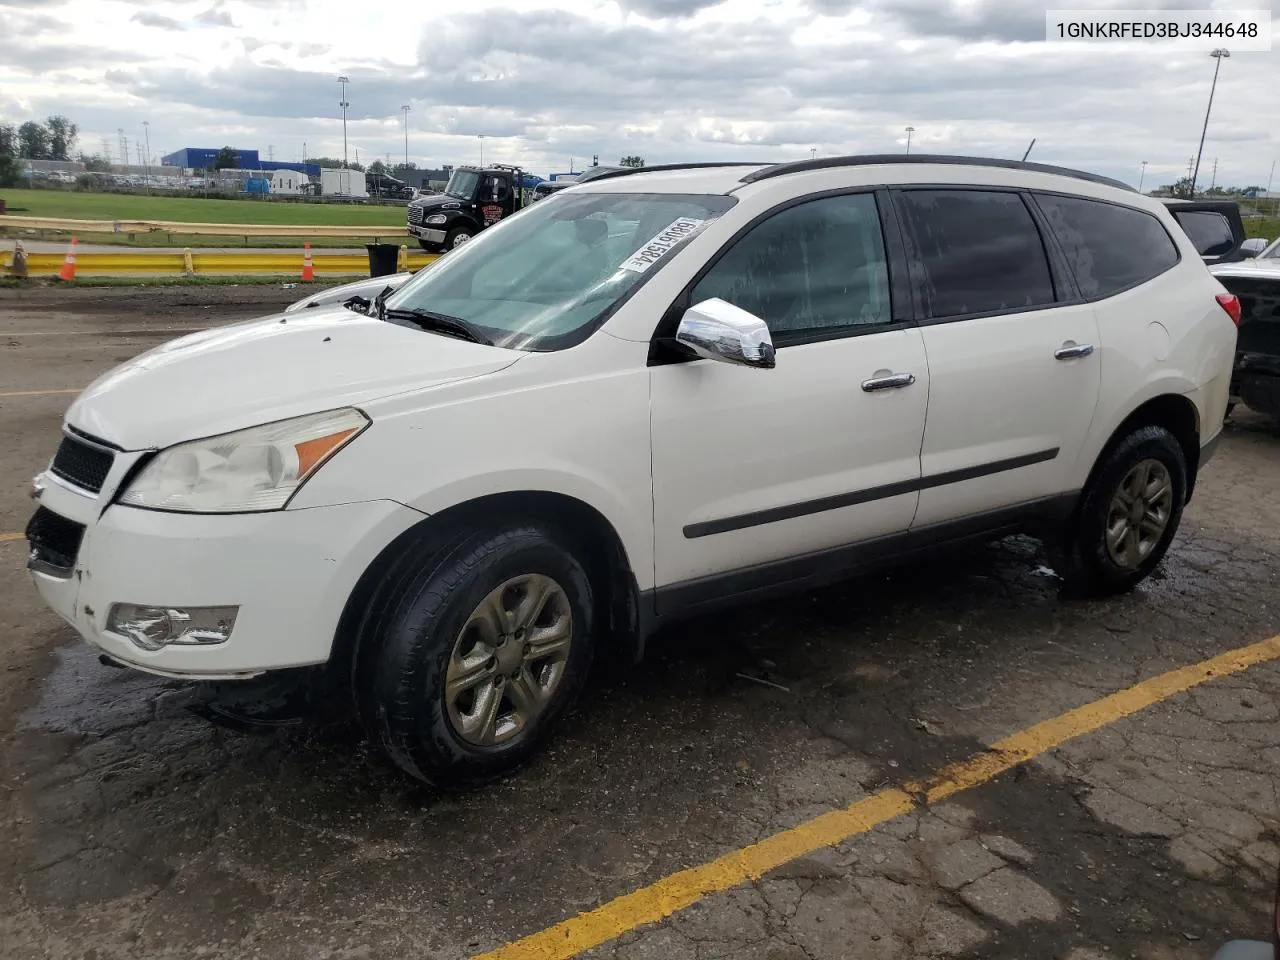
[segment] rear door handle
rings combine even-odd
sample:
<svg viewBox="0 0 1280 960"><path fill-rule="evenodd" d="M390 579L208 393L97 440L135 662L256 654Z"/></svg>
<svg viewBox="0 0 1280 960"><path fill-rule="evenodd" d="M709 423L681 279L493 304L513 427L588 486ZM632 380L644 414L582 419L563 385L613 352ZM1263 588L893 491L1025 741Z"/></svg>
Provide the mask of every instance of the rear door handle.
<svg viewBox="0 0 1280 960"><path fill-rule="evenodd" d="M914 384L916 379L912 373L900 373L873 377L862 382L861 387L864 392L871 392L887 389L901 388Z"/></svg>
<svg viewBox="0 0 1280 960"><path fill-rule="evenodd" d="M1093 345L1087 344L1076 344L1073 342L1069 341L1055 352L1055 358L1059 360L1065 360L1086 357L1092 354L1094 350Z"/></svg>

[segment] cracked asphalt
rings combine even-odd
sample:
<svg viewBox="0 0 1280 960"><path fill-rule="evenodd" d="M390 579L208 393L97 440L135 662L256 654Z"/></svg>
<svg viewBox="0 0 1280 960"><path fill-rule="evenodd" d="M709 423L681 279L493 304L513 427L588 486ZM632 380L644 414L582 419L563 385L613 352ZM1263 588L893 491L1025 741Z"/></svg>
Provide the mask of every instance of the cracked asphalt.
<svg viewBox="0 0 1280 960"><path fill-rule="evenodd" d="M7 958L414 958L451 960L493 949L673 873L979 752L997 739L1161 673L1280 633L1280 427L1239 408L1185 515L1181 534L1158 575L1129 596L1102 601L1066 601L1038 543L1020 537L673 629L659 639L650 660L623 675L597 677L548 750L516 775L473 793L442 795L405 780L379 760L346 724L308 724L254 736L214 726L193 715L191 686L107 668L38 602L22 568L22 541L0 543L0 956ZM891 821L584 953L609 960L827 960L831 958L1207 958L1230 937L1265 937L1280 856L1280 662L1264 663L1171 697L938 805ZM182 330L267 313L296 295L273 287L0 291L0 392L78 388L109 366ZM28 480L51 457L69 394L0 398L0 535L21 531L29 513Z"/></svg>

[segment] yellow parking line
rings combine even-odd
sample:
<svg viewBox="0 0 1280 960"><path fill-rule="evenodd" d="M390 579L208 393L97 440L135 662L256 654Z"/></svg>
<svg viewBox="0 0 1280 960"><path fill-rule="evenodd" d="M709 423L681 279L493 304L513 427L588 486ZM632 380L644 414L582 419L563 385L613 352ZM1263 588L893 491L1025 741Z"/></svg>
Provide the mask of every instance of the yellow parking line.
<svg viewBox="0 0 1280 960"><path fill-rule="evenodd" d="M22 391L0 392L0 398L24 397L58 395L77 394L82 392L84 388L76 388L74 389L64 389L44 390Z"/></svg>
<svg viewBox="0 0 1280 960"><path fill-rule="evenodd" d="M834 810L704 864L674 873L652 884L475 958L479 960L565 960L642 926L659 921L708 896L750 881L792 860L866 832L916 807L928 805L979 785L1074 738L1096 730L1211 679L1238 673L1256 664L1280 658L1280 635L1158 676L1025 729L993 744L988 751L947 767L925 781L888 788L842 809Z"/></svg>
<svg viewBox="0 0 1280 960"><path fill-rule="evenodd" d="M25 539L25 533L0 533L0 542L5 542L23 540Z"/></svg>

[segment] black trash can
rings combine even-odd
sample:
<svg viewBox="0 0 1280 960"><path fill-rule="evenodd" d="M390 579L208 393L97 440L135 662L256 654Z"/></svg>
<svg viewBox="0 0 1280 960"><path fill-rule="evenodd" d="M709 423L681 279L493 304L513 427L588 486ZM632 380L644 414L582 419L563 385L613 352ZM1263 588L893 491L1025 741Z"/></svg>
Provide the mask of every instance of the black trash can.
<svg viewBox="0 0 1280 960"><path fill-rule="evenodd" d="M397 271L397 265L399 249L398 245L373 243L366 245L369 261L370 277L378 277L394 275Z"/></svg>

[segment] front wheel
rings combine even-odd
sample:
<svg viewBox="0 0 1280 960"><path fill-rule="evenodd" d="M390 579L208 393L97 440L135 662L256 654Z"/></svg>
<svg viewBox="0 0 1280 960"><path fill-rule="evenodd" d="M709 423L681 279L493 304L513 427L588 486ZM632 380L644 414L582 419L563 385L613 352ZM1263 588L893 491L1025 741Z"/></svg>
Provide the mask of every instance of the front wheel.
<svg viewBox="0 0 1280 960"><path fill-rule="evenodd" d="M453 250L469 241L473 235L473 230L468 227L455 227L447 233L444 245L444 250Z"/></svg>
<svg viewBox="0 0 1280 960"><path fill-rule="evenodd" d="M365 719L390 759L410 775L441 786L482 782L509 770L530 755L580 691L592 659L592 589L582 565L547 531L535 526L520 526L500 531L470 535L414 571L412 560L396 587L378 597L362 642L358 692Z"/></svg>
<svg viewBox="0 0 1280 960"><path fill-rule="evenodd" d="M419 243L422 250L429 253L440 253L442 248L438 244L424 240L419 240Z"/></svg>
<svg viewBox="0 0 1280 960"><path fill-rule="evenodd" d="M1148 576L1162 560L1176 533L1184 506L1187 484L1187 463L1182 447L1169 431L1157 426L1146 426L1131 432L1107 452L1083 495L1080 508L1066 537L1066 569L1063 573L1069 587L1078 592L1106 595L1126 591Z"/></svg>

